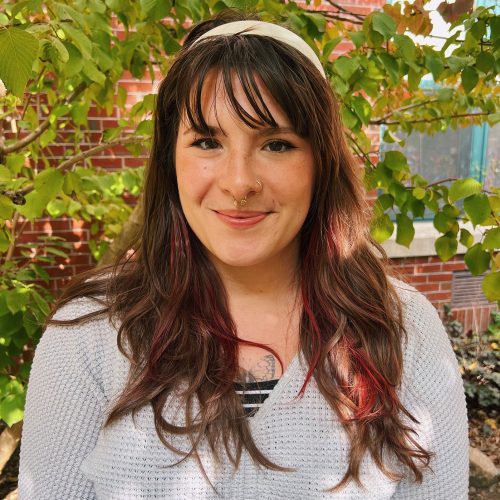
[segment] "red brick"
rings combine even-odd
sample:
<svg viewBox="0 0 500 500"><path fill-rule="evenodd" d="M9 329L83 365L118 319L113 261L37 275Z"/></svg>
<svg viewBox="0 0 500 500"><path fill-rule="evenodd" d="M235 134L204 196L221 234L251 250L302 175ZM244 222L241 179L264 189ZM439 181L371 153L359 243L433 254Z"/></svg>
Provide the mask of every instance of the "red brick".
<svg viewBox="0 0 500 500"><path fill-rule="evenodd" d="M420 283L426 283L427 281L427 276L425 275L409 275L406 277L409 282L413 284Z"/></svg>
<svg viewBox="0 0 500 500"><path fill-rule="evenodd" d="M466 268L465 263L463 262L448 262L443 264L443 270L449 271L460 270L465 270Z"/></svg>
<svg viewBox="0 0 500 500"><path fill-rule="evenodd" d="M427 298L432 302L441 301L447 301L451 300L451 292L433 292L429 293L426 293Z"/></svg>
<svg viewBox="0 0 500 500"><path fill-rule="evenodd" d="M418 282L415 286L419 291L423 292L438 292L439 290L439 284L437 283L431 283L433 284L428 283L418 284ZM426 293L427 297L429 295Z"/></svg>
<svg viewBox="0 0 500 500"><path fill-rule="evenodd" d="M429 274L428 277L428 281L431 282L436 282L434 281L443 282L451 282L452 278L452 274L450 273L440 273L436 274Z"/></svg>
<svg viewBox="0 0 500 500"><path fill-rule="evenodd" d="M440 289L441 291L450 290L452 289L452 282L450 281L448 282L444 282L440 283Z"/></svg>
<svg viewBox="0 0 500 500"><path fill-rule="evenodd" d="M418 273L431 273L438 272L442 270L442 268L441 264L420 264L422 265L417 265L415 268L415 272Z"/></svg>

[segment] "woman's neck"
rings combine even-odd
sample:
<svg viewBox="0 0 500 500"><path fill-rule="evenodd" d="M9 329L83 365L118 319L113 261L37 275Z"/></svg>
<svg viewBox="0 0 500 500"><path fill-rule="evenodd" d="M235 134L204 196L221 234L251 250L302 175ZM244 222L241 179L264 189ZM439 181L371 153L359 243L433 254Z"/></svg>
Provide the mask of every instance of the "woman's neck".
<svg viewBox="0 0 500 500"><path fill-rule="evenodd" d="M242 301L266 301L275 302L277 298L295 296L297 292L299 271L298 258L298 248L292 247L270 259L252 266L229 266L215 258L212 259L226 289L230 303Z"/></svg>

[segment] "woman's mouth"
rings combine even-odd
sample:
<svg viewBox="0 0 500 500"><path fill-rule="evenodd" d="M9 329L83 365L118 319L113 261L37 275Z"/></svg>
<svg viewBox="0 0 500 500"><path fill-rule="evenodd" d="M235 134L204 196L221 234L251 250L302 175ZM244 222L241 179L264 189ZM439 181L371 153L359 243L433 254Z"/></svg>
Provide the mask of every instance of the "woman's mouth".
<svg viewBox="0 0 500 500"><path fill-rule="evenodd" d="M270 212L237 210L214 210L216 216L223 222L233 228L242 229L254 226L266 218Z"/></svg>

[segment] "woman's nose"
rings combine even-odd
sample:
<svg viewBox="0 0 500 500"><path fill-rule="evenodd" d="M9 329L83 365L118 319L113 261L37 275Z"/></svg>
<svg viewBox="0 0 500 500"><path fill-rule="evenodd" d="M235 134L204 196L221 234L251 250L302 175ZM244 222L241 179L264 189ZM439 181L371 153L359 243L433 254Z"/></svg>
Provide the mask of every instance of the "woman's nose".
<svg viewBox="0 0 500 500"><path fill-rule="evenodd" d="M248 202L250 197L261 191L262 185L256 173L256 161L251 154L240 150L228 154L220 168L219 185L222 190L228 195L235 206L243 206Z"/></svg>

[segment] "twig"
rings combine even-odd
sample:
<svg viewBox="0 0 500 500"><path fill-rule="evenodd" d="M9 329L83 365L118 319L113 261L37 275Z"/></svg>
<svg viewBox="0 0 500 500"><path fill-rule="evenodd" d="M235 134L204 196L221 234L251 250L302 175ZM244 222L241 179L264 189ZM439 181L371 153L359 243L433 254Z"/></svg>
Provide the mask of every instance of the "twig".
<svg viewBox="0 0 500 500"><path fill-rule="evenodd" d="M385 115L381 118L377 120L374 120L369 123L373 124L381 124L386 120L392 116L394 114L400 112L405 111L437 102L438 102L438 99L433 99L431 100L430 100L405 106L392 110Z"/></svg>
<svg viewBox="0 0 500 500"><path fill-rule="evenodd" d="M24 119L25 114L32 98L34 94L33 93L29 93L25 105L21 114L21 120ZM45 68L45 65L42 65L42 67L38 76L34 84L37 85L42 77L43 76L43 72Z"/></svg>
<svg viewBox="0 0 500 500"><path fill-rule="evenodd" d="M377 166L372 162L367 154L363 150L356 140L355 138L350 135L348 135L349 140L352 142L355 147L357 151L359 156L363 157L372 167L374 170Z"/></svg>
<svg viewBox="0 0 500 500"><path fill-rule="evenodd" d="M0 156L3 154L8 154L19 150L26 146L38 138L50 125L49 116L38 127L26 136L14 143L10 145L6 146L0 146ZM62 102L65 104L71 102L77 98L85 89L87 85L83 82Z"/></svg>
<svg viewBox="0 0 500 500"><path fill-rule="evenodd" d="M9 246L4 262L11 261L16 245L26 226L30 222L26 218L17 232L16 231L20 215L19 212L15 212L12 222L12 228L11 230L12 240Z"/></svg>
<svg viewBox="0 0 500 500"><path fill-rule="evenodd" d="M347 14L356 18L362 21L366 16L350 11L346 9L342 6L330 0L327 0L329 4L338 9L339 12Z"/></svg>
<svg viewBox="0 0 500 500"><path fill-rule="evenodd" d="M352 19L344 18L340 16L335 13L325 12L323 12L324 17L328 18L330 20L335 20L345 22L356 25L362 25L363 23L364 22Z"/></svg>

